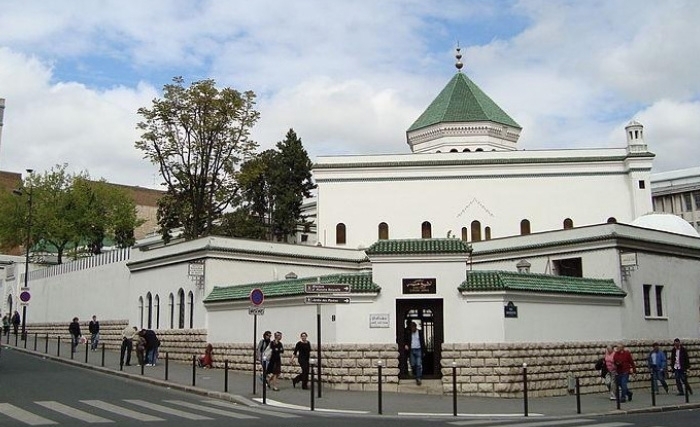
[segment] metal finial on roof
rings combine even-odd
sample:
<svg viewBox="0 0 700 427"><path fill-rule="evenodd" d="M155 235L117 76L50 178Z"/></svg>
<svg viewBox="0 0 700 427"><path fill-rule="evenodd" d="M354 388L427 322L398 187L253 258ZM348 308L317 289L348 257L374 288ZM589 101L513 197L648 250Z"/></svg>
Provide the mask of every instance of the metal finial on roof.
<svg viewBox="0 0 700 427"><path fill-rule="evenodd" d="M458 42L456 49L456 54L455 56L457 60L455 64L456 69L457 67L458 72L461 72L462 67L463 69L463 64L461 61L462 56L460 52L461 52L461 47L460 49L459 44Z"/></svg>

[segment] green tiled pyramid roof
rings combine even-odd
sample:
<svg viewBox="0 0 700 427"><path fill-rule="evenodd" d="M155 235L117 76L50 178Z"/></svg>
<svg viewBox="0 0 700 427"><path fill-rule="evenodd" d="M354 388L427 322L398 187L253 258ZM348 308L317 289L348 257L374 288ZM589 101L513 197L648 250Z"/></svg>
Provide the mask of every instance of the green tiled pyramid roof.
<svg viewBox="0 0 700 427"><path fill-rule="evenodd" d="M408 132L440 123L449 122L463 122L490 121L518 128L522 128L475 84L464 73L458 72L423 113L411 126Z"/></svg>
<svg viewBox="0 0 700 427"><path fill-rule="evenodd" d="M459 239L453 238L446 238L444 239L405 239L383 240L378 241L365 250L366 255L410 254L444 254L461 253L466 254L471 251L471 246L467 243Z"/></svg>
<svg viewBox="0 0 700 427"><path fill-rule="evenodd" d="M351 293L379 293L381 288L372 281L372 273L356 273L354 274L336 274L317 277L301 278L231 286L215 286L205 299L204 303L218 302L240 300L245 300L249 299L250 293L254 288L260 288L263 292L266 298L296 296L305 294L305 284L310 283L317 283L320 279L320 283L333 283L350 284Z"/></svg>
<svg viewBox="0 0 700 427"><path fill-rule="evenodd" d="M545 293L556 293L621 297L627 296L625 291L616 286L612 279L595 279L576 277L497 271L470 271L467 275L467 279L458 286L458 291L467 292L498 291L506 290Z"/></svg>

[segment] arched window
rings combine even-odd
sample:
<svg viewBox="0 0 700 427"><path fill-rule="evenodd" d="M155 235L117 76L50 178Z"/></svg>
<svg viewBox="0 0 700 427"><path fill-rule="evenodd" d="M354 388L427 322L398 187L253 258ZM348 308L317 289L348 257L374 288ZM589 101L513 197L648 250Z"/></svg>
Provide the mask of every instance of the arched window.
<svg viewBox="0 0 700 427"><path fill-rule="evenodd" d="M458 150L453 148L453 149L450 150L451 153L455 153L459 151Z"/></svg>
<svg viewBox="0 0 700 427"><path fill-rule="evenodd" d="M421 237L424 238L431 238L432 236L432 230L430 222L426 221L422 223L421 228Z"/></svg>
<svg viewBox="0 0 700 427"><path fill-rule="evenodd" d="M7 301L8 309L9 310L8 313L12 314L13 312L13 300L12 295L8 295Z"/></svg>
<svg viewBox="0 0 700 427"><path fill-rule="evenodd" d="M160 328L160 299L158 295L156 295L155 298L155 328L158 329Z"/></svg>
<svg viewBox="0 0 700 427"><path fill-rule="evenodd" d="M467 240L468 242L468 231L467 227L462 227L461 232L461 240L466 242Z"/></svg>
<svg viewBox="0 0 700 427"><path fill-rule="evenodd" d="M530 221L526 219L523 219L520 224L520 234L523 235L527 235L531 233L531 230Z"/></svg>
<svg viewBox="0 0 700 427"><path fill-rule="evenodd" d="M474 151L479 152L483 152L483 148L478 148Z"/></svg>
<svg viewBox="0 0 700 427"><path fill-rule="evenodd" d="M607 223L617 223L617 222L616 218L612 217L610 217L607 219Z"/></svg>
<svg viewBox="0 0 700 427"><path fill-rule="evenodd" d="M466 148L462 151L465 152L470 152L470 149L468 148Z"/></svg>
<svg viewBox="0 0 700 427"><path fill-rule="evenodd" d="M339 222L336 226L336 244L346 244L346 228L345 224Z"/></svg>
<svg viewBox="0 0 700 427"><path fill-rule="evenodd" d="M471 229L472 241L480 241L481 239L481 226L480 222L475 220L476 221L472 221L471 225Z"/></svg>
<svg viewBox="0 0 700 427"><path fill-rule="evenodd" d="M182 330L185 326L185 294L182 288L178 290L178 328Z"/></svg>
<svg viewBox="0 0 700 427"><path fill-rule="evenodd" d="M570 229L574 228L573 222L570 218L566 218L563 222L563 228L566 229Z"/></svg>
<svg viewBox="0 0 700 427"><path fill-rule="evenodd" d="M148 292L146 296L146 307L147 311L146 312L147 316L146 319L147 329L152 329L152 317L153 303L152 296L150 292Z"/></svg>
<svg viewBox="0 0 700 427"><path fill-rule="evenodd" d="M378 239L381 240L385 240L389 238L389 228L387 223L383 222L378 225Z"/></svg>
<svg viewBox="0 0 700 427"><path fill-rule="evenodd" d="M491 238L491 228L488 226L486 226L484 230L485 238L485 240L490 240Z"/></svg>
<svg viewBox="0 0 700 427"><path fill-rule="evenodd" d="M138 303L139 317L139 325L141 329L143 329L144 323L144 302L143 297L139 297Z"/></svg>
<svg viewBox="0 0 700 427"><path fill-rule="evenodd" d="M169 295L169 325L170 329L174 329L175 322L174 324L175 307L174 296L171 292Z"/></svg>
<svg viewBox="0 0 700 427"><path fill-rule="evenodd" d="M188 302L189 322L189 328L191 329L193 328L194 308L194 295L192 291L191 290L188 294Z"/></svg>

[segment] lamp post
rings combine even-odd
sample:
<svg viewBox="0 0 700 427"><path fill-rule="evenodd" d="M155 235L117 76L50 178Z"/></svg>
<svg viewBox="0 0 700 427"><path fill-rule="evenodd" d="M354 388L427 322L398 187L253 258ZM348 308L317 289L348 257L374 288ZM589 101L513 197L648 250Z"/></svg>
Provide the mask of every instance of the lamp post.
<svg viewBox="0 0 700 427"><path fill-rule="evenodd" d="M34 170L30 169L25 169L29 176L29 185L27 193L28 199L28 215L25 247L26 245L25 258L25 264L24 285L22 289L21 298L24 304L22 308L22 321L21 328L22 326L21 339L26 341L26 317L27 301L24 301L24 293L29 296L28 289L29 291L28 282L29 262L31 239L32 217L32 189L31 176ZM22 196L25 192L21 189L17 189L12 191L15 195Z"/></svg>

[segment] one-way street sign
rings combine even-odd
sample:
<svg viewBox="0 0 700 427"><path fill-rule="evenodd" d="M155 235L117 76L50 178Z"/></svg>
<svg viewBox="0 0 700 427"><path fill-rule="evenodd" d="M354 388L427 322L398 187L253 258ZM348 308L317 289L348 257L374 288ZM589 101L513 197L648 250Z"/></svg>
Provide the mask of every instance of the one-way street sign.
<svg viewBox="0 0 700 427"><path fill-rule="evenodd" d="M350 284L342 284L320 283L310 283L305 285L305 293L350 293Z"/></svg>
<svg viewBox="0 0 700 427"><path fill-rule="evenodd" d="M347 297L305 297L305 304L327 304L350 303L351 299Z"/></svg>

